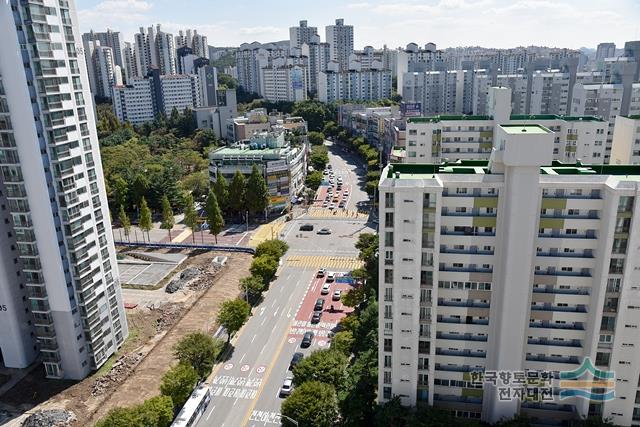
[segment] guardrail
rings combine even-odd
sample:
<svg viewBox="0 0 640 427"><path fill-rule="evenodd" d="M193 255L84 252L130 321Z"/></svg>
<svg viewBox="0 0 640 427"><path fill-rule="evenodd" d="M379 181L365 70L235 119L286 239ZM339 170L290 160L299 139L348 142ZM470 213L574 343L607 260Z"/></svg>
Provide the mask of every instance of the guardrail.
<svg viewBox="0 0 640 427"><path fill-rule="evenodd" d="M214 245L196 244L174 243L167 243L131 242L115 241L114 244L120 246L135 247L158 248L183 249L216 251L237 252L255 254L255 249L250 247L240 246Z"/></svg>

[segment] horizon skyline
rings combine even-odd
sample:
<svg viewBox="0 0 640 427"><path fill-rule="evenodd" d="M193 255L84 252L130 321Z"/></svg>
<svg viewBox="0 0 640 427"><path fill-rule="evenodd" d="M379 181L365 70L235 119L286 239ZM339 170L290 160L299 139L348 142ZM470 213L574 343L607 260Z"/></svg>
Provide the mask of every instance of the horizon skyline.
<svg viewBox="0 0 640 427"><path fill-rule="evenodd" d="M208 37L208 45L218 47L236 47L243 43L257 42L262 43L289 40L289 27L298 25L300 20L307 20L309 25L317 27L321 40L325 41L324 26L333 24L337 18L343 18L346 25L354 25L354 45L357 50L366 46L396 48L414 42L421 46L429 42L435 43L438 48L476 47L506 49L518 47L537 46L577 49L584 48L595 49L598 43L614 42L619 49L627 40L640 40L640 3L629 0L617 0L603 9L597 0L519 0L512 2L505 0L459 0L407 1L387 3L378 0L341 3L336 0L327 0L319 7L313 4L305 5L305 12L294 18L290 18L292 1L276 0L266 8L251 1L232 7L192 0L189 7L174 9L167 0L80 0L77 5L81 32L111 30L121 32L126 41L133 42L133 35L141 28L159 24L166 32L177 34L177 30L191 28ZM190 22L193 16L203 16L193 11L202 10L208 12L217 17L212 23ZM502 18L500 31L496 30L495 16ZM521 18L523 13L534 13L525 23ZM427 27L428 31L415 31ZM542 25L545 31L539 32Z"/></svg>

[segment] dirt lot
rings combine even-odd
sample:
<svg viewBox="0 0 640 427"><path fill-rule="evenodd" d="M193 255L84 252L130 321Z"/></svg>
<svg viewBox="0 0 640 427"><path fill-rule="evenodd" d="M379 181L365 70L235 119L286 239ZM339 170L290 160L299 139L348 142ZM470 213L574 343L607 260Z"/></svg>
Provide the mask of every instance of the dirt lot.
<svg viewBox="0 0 640 427"><path fill-rule="evenodd" d="M117 356L126 356L124 362L118 363L114 358L93 375L78 383L47 380L43 378L42 369L36 369L15 387L2 397L2 403L22 411L41 403L38 408L63 408L73 411L77 418L74 426L89 426L94 424L112 408L133 405L159 394L160 378L173 363L172 346L188 333L197 330L213 333L217 327L215 319L221 302L239 295L238 283L240 278L249 275L251 256L247 254L232 254L223 270L216 275L211 286L204 290L191 292L190 298L177 304L171 303L160 309L150 310L144 306L126 311L131 335ZM183 267L194 266L204 269L207 273L194 280L212 280L211 259L218 253L205 253L189 258ZM107 373L115 361L115 366L111 374Z"/></svg>

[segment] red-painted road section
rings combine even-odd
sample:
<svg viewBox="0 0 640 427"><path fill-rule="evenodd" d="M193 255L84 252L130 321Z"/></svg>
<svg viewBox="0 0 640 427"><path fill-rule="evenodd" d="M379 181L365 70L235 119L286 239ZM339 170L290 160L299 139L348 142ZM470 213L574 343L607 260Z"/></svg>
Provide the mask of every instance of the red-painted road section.
<svg viewBox="0 0 640 427"><path fill-rule="evenodd" d="M317 190L313 205L315 207L323 207L323 203L327 200L327 208L332 202L335 203L336 209L340 201L344 200L346 205L351 194L351 186L348 184L343 184L342 188L339 192L334 184L333 189L333 194L331 199L326 200L327 193L329 186L320 186ZM345 197L343 196L345 191L349 191L349 196ZM338 202L333 202L335 195L338 196Z"/></svg>
<svg viewBox="0 0 640 427"><path fill-rule="evenodd" d="M315 336L313 341L328 340L328 333L335 328L338 322L345 316L353 311L353 308L344 306L341 301L333 301L332 298L334 291L339 289L344 293L353 288L351 284L343 283L331 282L329 294L325 295L321 295L322 286L326 283L326 276L322 278L314 278L309 287L292 323L288 337L301 337L307 331L313 331ZM320 322L313 324L311 322L315 304L318 298L324 298L325 301ZM333 304L334 310L330 310Z"/></svg>

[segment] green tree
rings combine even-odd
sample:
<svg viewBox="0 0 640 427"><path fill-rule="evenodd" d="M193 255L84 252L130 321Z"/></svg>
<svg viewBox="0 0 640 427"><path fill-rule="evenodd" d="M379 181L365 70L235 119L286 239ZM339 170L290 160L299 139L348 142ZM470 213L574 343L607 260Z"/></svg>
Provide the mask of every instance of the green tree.
<svg viewBox="0 0 640 427"><path fill-rule="evenodd" d="M109 411L96 425L96 427L132 427L137 426L140 420L139 418L138 407L119 408L115 408Z"/></svg>
<svg viewBox="0 0 640 427"><path fill-rule="evenodd" d="M325 135L321 132L312 131L307 134L309 143L312 145L321 145L323 144L325 139Z"/></svg>
<svg viewBox="0 0 640 427"><path fill-rule="evenodd" d="M120 223L126 237L129 242L129 238L131 229L131 222L122 205L121 204L119 210L118 215L118 219Z"/></svg>
<svg viewBox="0 0 640 427"><path fill-rule="evenodd" d="M277 270L278 266L278 261L270 255L263 255L254 258L250 267L250 271L252 275L261 278L265 284L269 283L274 276Z"/></svg>
<svg viewBox="0 0 640 427"><path fill-rule="evenodd" d="M345 390L339 397L342 415L345 425L369 425L373 423L374 416L376 405L376 394L378 370L377 369L378 357L377 348L370 348L355 358L353 364L347 368L347 377Z"/></svg>
<svg viewBox="0 0 640 427"><path fill-rule="evenodd" d="M189 192L193 195L195 199L202 200L202 197L206 196L208 192L209 186L209 179L208 175L206 171L198 171L185 176L180 182L182 187L185 191Z"/></svg>
<svg viewBox="0 0 640 427"><path fill-rule="evenodd" d="M191 194L187 194L185 197L184 217L183 221L186 226L191 230L193 243L195 243L195 233L197 229L198 225L198 214L195 208L193 196Z"/></svg>
<svg viewBox="0 0 640 427"><path fill-rule="evenodd" d="M365 287L361 285L353 288L341 296L341 300L344 305L350 307L354 308L362 304L366 298Z"/></svg>
<svg viewBox="0 0 640 427"><path fill-rule="evenodd" d="M316 381L309 381L294 389L290 396L285 399L281 406L281 413L286 416L296 421L300 427L329 427L334 426L338 415L338 403L335 389L332 385ZM290 425L283 416L283 425Z"/></svg>
<svg viewBox="0 0 640 427"><path fill-rule="evenodd" d="M175 221L172 208L168 198L165 196L163 196L162 201L162 220L160 228L167 230L169 236L170 242L172 239L171 234L171 230L175 223Z"/></svg>
<svg viewBox="0 0 640 427"><path fill-rule="evenodd" d="M370 348L377 348L378 324L378 304L374 297L368 303L367 307L363 309L358 317L359 321L356 328L353 331L353 336L355 340L353 350L357 354Z"/></svg>
<svg viewBox="0 0 640 427"><path fill-rule="evenodd" d="M364 263L364 269L367 273L366 282L366 292L367 294L374 290L377 296L378 286L378 258L377 254L378 248L378 235L370 233L363 233L358 236L355 246L359 251L359 257Z"/></svg>
<svg viewBox="0 0 640 427"><path fill-rule="evenodd" d="M347 356L347 357L351 355L351 349L353 345L354 340L353 335L351 331L340 331L332 338L331 343L330 349L335 350Z"/></svg>
<svg viewBox="0 0 640 427"><path fill-rule="evenodd" d="M207 220L209 227L209 232L215 236L215 241L217 245L217 236L222 230L224 225L224 221L213 189L210 189L209 193L207 197L205 209Z"/></svg>
<svg viewBox="0 0 640 427"><path fill-rule="evenodd" d="M334 121L328 121L330 122L326 122L323 128L323 133L327 136L332 136L330 137L337 136L337 135L339 131L338 127Z"/></svg>
<svg viewBox="0 0 640 427"><path fill-rule="evenodd" d="M139 209L141 202L142 198L143 198L148 190L149 186L149 182L145 175L141 174L137 174L134 179L131 191L132 202L135 207Z"/></svg>
<svg viewBox="0 0 640 427"><path fill-rule="evenodd" d="M326 146L312 146L311 153L309 157L309 162L314 169L320 171L324 169L329 162L328 151Z"/></svg>
<svg viewBox="0 0 640 427"><path fill-rule="evenodd" d="M268 255L272 257L277 260L281 258L286 252L289 248L288 244L282 240L276 239L270 239L272 240L267 240L257 245L254 257L259 257L263 255Z"/></svg>
<svg viewBox="0 0 640 427"><path fill-rule="evenodd" d="M238 214L242 214L246 207L246 180L244 176L240 171L236 171L232 179L231 183L229 187L229 194L234 196L229 198L229 206L234 212Z"/></svg>
<svg viewBox="0 0 640 427"><path fill-rule="evenodd" d="M246 202L247 208L251 214L263 213L269 207L269 194L265 179L255 164L254 164L250 175L247 181L246 190Z"/></svg>
<svg viewBox="0 0 640 427"><path fill-rule="evenodd" d="M112 410L100 421L96 425L96 427L168 427L172 422L174 417L173 404L170 396L158 396L147 400L143 403L139 405L127 408L116 408Z"/></svg>
<svg viewBox="0 0 640 427"><path fill-rule="evenodd" d="M150 210L144 197L142 197L140 204L140 212L139 227L142 231L147 233L148 242L150 240L149 232L153 227L151 210Z"/></svg>
<svg viewBox="0 0 640 427"><path fill-rule="evenodd" d="M182 407L189 397L198 381L199 377L198 374L190 364L180 363L171 368L163 375L160 387L161 395L172 397L171 398L176 412Z"/></svg>
<svg viewBox="0 0 640 427"><path fill-rule="evenodd" d="M178 342L173 348L174 355L180 363L187 364L193 367L198 374L200 378L204 378L210 373L216 359L224 347L224 343L220 340L215 339L207 334L200 332L194 332L187 335Z"/></svg>
<svg viewBox="0 0 640 427"><path fill-rule="evenodd" d="M220 173L217 177L216 181L213 185L213 189L218 201L220 208L223 212L227 212L229 208L229 186L227 181L225 177Z"/></svg>
<svg viewBox="0 0 640 427"><path fill-rule="evenodd" d="M318 171L313 171L307 175L306 182L305 181L306 186L314 190L317 190L321 184L323 179L323 175L322 172Z"/></svg>
<svg viewBox="0 0 640 427"><path fill-rule="evenodd" d="M128 192L128 184L126 180L119 174L114 174L108 181L109 187L111 191L111 199L114 210L116 206L123 206L127 204Z"/></svg>
<svg viewBox="0 0 640 427"><path fill-rule="evenodd" d="M386 426L403 427L407 425L407 418L410 414L406 407L402 407L399 396L395 396L389 401L377 407L375 413L374 426Z"/></svg>
<svg viewBox="0 0 640 427"><path fill-rule="evenodd" d="M295 385L300 385L308 381L317 380L329 384L335 385L337 390L341 390L345 382L346 368L348 361L347 357L343 353L330 349L325 349L312 352L310 355L297 364L293 371L293 380Z"/></svg>
<svg viewBox="0 0 640 427"><path fill-rule="evenodd" d="M224 327L228 334L228 338L227 343L229 343L231 336L240 330L240 329L248 319L251 311L250 305L245 301L241 299L235 299L229 300L223 302L217 318L218 322Z"/></svg>
<svg viewBox="0 0 640 427"><path fill-rule="evenodd" d="M358 317L354 312L344 317L339 321L338 325L341 331L346 331L355 332L360 325L360 321Z"/></svg>
<svg viewBox="0 0 640 427"><path fill-rule="evenodd" d="M304 118L310 131L322 131L324 125L333 115L326 104L318 101L309 100L307 101L297 102L293 108L292 115L296 116L300 116Z"/></svg>
<svg viewBox="0 0 640 427"><path fill-rule="evenodd" d="M247 299L250 303L255 303L259 298L266 287L265 283L261 277L252 276L248 276L240 280L239 288L246 295Z"/></svg>

